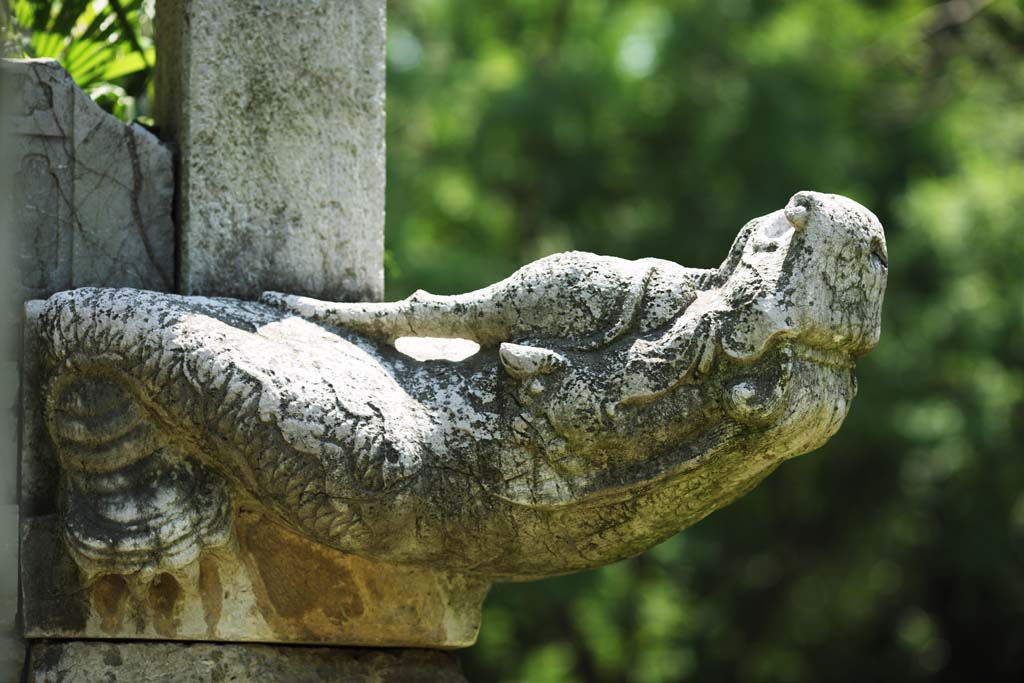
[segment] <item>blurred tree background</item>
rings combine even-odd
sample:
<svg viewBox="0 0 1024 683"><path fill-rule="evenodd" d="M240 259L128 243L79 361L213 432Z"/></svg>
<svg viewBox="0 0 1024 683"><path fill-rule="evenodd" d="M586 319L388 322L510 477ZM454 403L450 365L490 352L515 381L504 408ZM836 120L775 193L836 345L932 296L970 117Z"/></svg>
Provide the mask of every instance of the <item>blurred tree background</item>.
<svg viewBox="0 0 1024 683"><path fill-rule="evenodd" d="M485 4L463 0L403 0L389 5L387 261L389 297L399 298L419 287L444 294L495 282L529 259L572 248L628 257L659 256L693 266L717 266L744 221L779 208L800 188L847 194L875 210L887 229L891 268L881 345L859 365L861 392L843 429L820 452L786 463L751 495L639 558L595 571L538 583L496 586L487 604L479 644L462 658L471 681L605 681L815 682L826 681L1023 681L1024 669L1024 7L1019 0L664 0L513 0ZM124 117L145 116L149 107L152 2L4 0L6 51L58 57L103 105Z"/></svg>

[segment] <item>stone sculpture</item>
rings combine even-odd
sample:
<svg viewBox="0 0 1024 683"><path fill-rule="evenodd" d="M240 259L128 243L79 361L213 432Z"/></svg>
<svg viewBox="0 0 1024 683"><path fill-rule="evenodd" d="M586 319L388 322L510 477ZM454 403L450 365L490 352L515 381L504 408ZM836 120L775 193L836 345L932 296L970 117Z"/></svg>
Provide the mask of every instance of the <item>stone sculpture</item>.
<svg viewBox="0 0 1024 683"><path fill-rule="evenodd" d="M40 309L38 330L45 377L45 422L61 464L63 534L79 567L89 575L127 574L187 566L205 549L228 543L237 509L254 509L322 545L391 564L438 568L485 579L528 579L594 567L637 554L747 492L784 460L819 447L840 427L855 392L854 360L877 344L887 263L883 229L871 211L844 197L801 191L784 208L745 225L720 268L700 271L657 259L631 261L582 253L557 254L527 266L500 283L462 296L417 295L396 303L331 303L267 292L260 303L116 289L82 289L54 294ZM479 342L480 352L460 362L412 359L393 348L402 336L459 337Z"/></svg>

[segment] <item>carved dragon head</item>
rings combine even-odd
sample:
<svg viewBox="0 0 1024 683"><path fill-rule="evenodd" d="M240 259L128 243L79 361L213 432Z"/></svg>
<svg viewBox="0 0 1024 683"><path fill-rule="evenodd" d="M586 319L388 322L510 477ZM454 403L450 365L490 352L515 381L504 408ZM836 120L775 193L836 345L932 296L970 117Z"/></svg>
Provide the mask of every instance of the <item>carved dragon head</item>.
<svg viewBox="0 0 1024 683"><path fill-rule="evenodd" d="M793 196L785 208L751 221L742 231L721 271L724 277L723 294L737 313L726 324L722 341L725 352L737 359L757 358L776 340L789 339L817 349L857 357L874 348L880 336L882 303L888 268L886 245L881 223L871 211L844 196L804 191Z"/></svg>

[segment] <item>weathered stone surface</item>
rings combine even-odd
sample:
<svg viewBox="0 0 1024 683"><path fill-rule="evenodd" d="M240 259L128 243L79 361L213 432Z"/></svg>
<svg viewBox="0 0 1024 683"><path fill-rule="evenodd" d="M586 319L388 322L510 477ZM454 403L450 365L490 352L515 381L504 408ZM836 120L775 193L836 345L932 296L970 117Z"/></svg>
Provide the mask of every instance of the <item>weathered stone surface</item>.
<svg viewBox="0 0 1024 683"><path fill-rule="evenodd" d="M28 683L221 683L229 681L236 683L466 683L457 661L450 653L420 650L363 650L255 645L86 642L34 642L31 649Z"/></svg>
<svg viewBox="0 0 1024 683"><path fill-rule="evenodd" d="M0 178L0 683L15 683L21 669L24 647L16 623L18 586L18 497L17 493L18 471L18 363L21 308L14 231L8 210L10 201L9 184L10 178ZM5 163L12 151L8 147L0 146L0 168L7 168ZM0 103L5 101L3 83L0 83Z"/></svg>
<svg viewBox="0 0 1024 683"><path fill-rule="evenodd" d="M18 579L17 563L19 528L17 487L18 475L18 415L20 411L18 384L18 360L20 351L21 283L18 274L17 243L12 212L13 175L0 172L0 483L0 552L4 553L3 565L0 569L0 683L14 683L19 679L25 647L17 627ZM15 96L21 92L8 78L0 77L0 122L8 120ZM11 144L0 144L0 169L12 168L14 156Z"/></svg>
<svg viewBox="0 0 1024 683"><path fill-rule="evenodd" d="M247 573L257 611L271 603L277 616L324 612L351 589L332 590L311 577L355 572L355 561L329 562L316 572L298 567L320 562L320 545L384 565L460 578L445 596L482 595L481 586L494 579L528 579L599 566L640 552L744 494L784 460L818 447L840 427L855 392L854 361L877 343L888 261L881 226L870 211L843 197L799 192L785 208L745 225L720 269L696 270L653 258L634 262L579 253L557 255L531 264L500 283L465 295L438 298L424 293L390 304L335 304L268 292L260 303L123 290L79 289L33 305L39 378L45 389L41 421L62 471L60 532L85 585L103 581L152 587L152 576L171 575L187 596L207 554L228 553L238 565L258 567ZM392 346L402 336L461 337L480 344L479 352L458 362L411 359ZM286 549L298 572L268 550L265 561L246 562L256 513L293 530L263 547ZM281 640L309 640L298 632L266 620ZM449 612L467 619L479 602Z"/></svg>
<svg viewBox="0 0 1024 683"><path fill-rule="evenodd" d="M3 61L2 74L16 100L9 103L4 129L13 148L8 168L14 171L14 222L17 233L22 300L80 286L127 286L160 291L173 291L174 230L171 215L174 188L171 153L150 133L139 125L126 125L100 109L70 78L56 62L45 60Z"/></svg>
<svg viewBox="0 0 1024 683"><path fill-rule="evenodd" d="M18 546L17 540L18 514L17 504L6 504L0 505L0 563L0 625L0 681L12 683L18 679L25 648L16 622L17 608L17 568ZM8 470L6 461L3 466Z"/></svg>
<svg viewBox="0 0 1024 683"><path fill-rule="evenodd" d="M253 298L266 288L344 300L379 300L383 291L385 0L308 1L278 0L160 0L157 4L157 120L163 136L177 143L179 156L180 292Z"/></svg>

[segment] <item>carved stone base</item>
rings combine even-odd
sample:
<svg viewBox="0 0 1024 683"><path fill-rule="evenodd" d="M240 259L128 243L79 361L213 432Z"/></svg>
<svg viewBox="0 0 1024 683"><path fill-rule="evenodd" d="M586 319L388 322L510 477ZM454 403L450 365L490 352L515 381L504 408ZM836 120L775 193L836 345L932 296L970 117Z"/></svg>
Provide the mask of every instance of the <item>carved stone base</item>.
<svg viewBox="0 0 1024 683"><path fill-rule="evenodd" d="M26 682L31 683L91 683L98 681L113 683L211 683L225 681L240 683L333 683L340 680L349 683L368 683L387 680L392 683L465 683L457 658L450 653L425 650L374 650L278 646L247 644L155 643L126 643L78 641L51 642L41 641L31 645Z"/></svg>
<svg viewBox="0 0 1024 683"><path fill-rule="evenodd" d="M235 518L235 542L205 551L197 561L181 570L121 575L116 574L86 575L67 554L56 515L28 519L23 526L22 578L24 627L27 638L93 638L279 642L320 645L450 648L470 646L475 640L480 621L480 609L488 584L432 570L389 565L346 554L316 544L255 513L240 512Z"/></svg>

